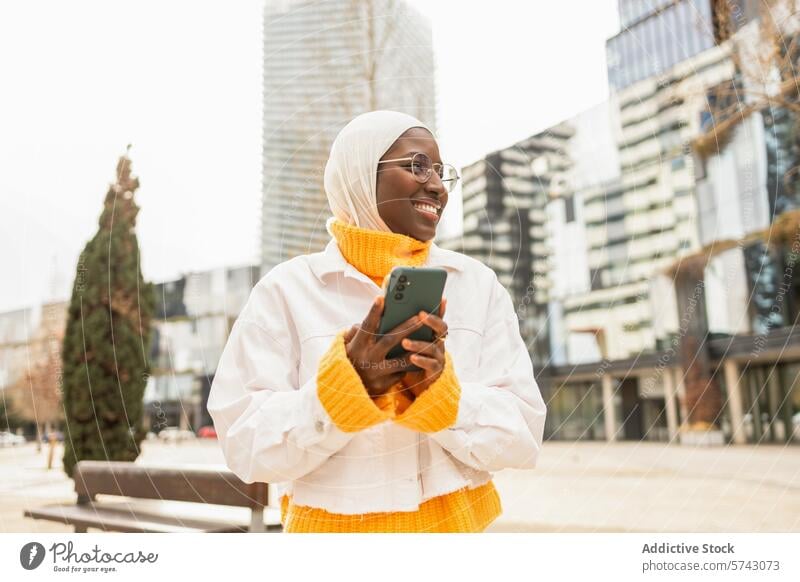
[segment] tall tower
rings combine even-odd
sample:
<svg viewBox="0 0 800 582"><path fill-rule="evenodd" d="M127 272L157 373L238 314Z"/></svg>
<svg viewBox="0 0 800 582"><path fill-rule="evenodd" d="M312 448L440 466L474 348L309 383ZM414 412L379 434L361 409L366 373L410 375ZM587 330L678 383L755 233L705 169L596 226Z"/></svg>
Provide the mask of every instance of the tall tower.
<svg viewBox="0 0 800 582"><path fill-rule="evenodd" d="M462 237L441 241L441 246L466 254L479 260L495 271L500 282L509 291L520 321L521 334L531 354L535 371L547 365L549 358L547 319L548 289L548 251L546 247L546 220L547 190L555 175L564 171L569 163L563 152L574 131L565 124L560 124L493 153L463 168L463 232Z"/></svg>
<svg viewBox="0 0 800 582"><path fill-rule="evenodd" d="M262 274L283 261L298 255L321 250L330 238L325 229L325 221L330 213L323 187L323 173L332 140L340 129L356 115L375 109L391 109L414 115L430 127L435 128L434 59L430 23L403 0L280 0L267 2L264 13L262 240Z"/></svg>
<svg viewBox="0 0 800 582"><path fill-rule="evenodd" d="M663 74L674 66L707 50L724 40L727 33L720 25L720 10L723 3L732 15L733 32L757 16L759 2L755 0L620 0L618 5L622 30L607 41L607 56L609 84L612 90L619 91L644 79Z"/></svg>

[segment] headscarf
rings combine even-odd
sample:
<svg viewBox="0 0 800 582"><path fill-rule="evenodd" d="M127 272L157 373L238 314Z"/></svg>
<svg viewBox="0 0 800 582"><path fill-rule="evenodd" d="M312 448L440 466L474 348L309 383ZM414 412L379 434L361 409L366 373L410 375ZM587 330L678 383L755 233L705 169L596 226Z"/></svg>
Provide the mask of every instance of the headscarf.
<svg viewBox="0 0 800 582"><path fill-rule="evenodd" d="M329 218L325 225L331 235L330 223L337 218L346 224L379 231L392 232L379 215L378 210L376 188L378 161L401 135L410 128L421 127L433 133L424 123L410 115L394 111L378 110L359 115L349 122L339 133L333 142L324 173L324 187L333 217Z"/></svg>

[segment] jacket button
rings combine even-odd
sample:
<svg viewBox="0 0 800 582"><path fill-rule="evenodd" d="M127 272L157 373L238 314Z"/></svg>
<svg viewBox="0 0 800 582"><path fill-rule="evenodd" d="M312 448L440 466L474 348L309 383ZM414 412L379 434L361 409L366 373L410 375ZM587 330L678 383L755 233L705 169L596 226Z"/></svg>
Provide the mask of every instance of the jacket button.
<svg viewBox="0 0 800 582"><path fill-rule="evenodd" d="M319 420L318 419L315 423L315 428L317 432L322 433L324 430L325 426L323 421Z"/></svg>

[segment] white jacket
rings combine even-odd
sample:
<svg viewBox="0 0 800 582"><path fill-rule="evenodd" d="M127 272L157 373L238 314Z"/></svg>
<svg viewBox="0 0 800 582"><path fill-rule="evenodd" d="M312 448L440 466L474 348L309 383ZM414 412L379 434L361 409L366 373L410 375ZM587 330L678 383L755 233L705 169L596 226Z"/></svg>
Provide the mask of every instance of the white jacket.
<svg viewBox="0 0 800 582"><path fill-rule="evenodd" d="M462 390L455 425L436 433L417 433L390 420L358 432L343 433L333 422L317 396L316 377L318 363L339 332L364 319L380 287L346 261L333 238L323 252L300 256L274 267L255 286L231 332L212 383L208 404L228 466L244 481L278 483L278 494L291 493L296 503L344 514L417 510L422 501L468 486L473 488L490 480L492 472L507 468L534 468L541 447L546 408L534 377L530 356L520 335L518 320L510 297L492 270L470 257L431 244L426 266L444 267L448 272L445 290L448 336L445 343Z"/></svg>

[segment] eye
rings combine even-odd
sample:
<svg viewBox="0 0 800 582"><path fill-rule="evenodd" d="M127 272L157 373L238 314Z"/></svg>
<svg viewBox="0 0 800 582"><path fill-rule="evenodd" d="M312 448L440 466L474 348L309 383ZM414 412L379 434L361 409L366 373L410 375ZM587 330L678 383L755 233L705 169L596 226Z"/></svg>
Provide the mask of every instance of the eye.
<svg viewBox="0 0 800 582"><path fill-rule="evenodd" d="M413 156L412 165L412 171L416 174L422 177L426 177L430 174L431 170L431 160L424 154L418 153Z"/></svg>

